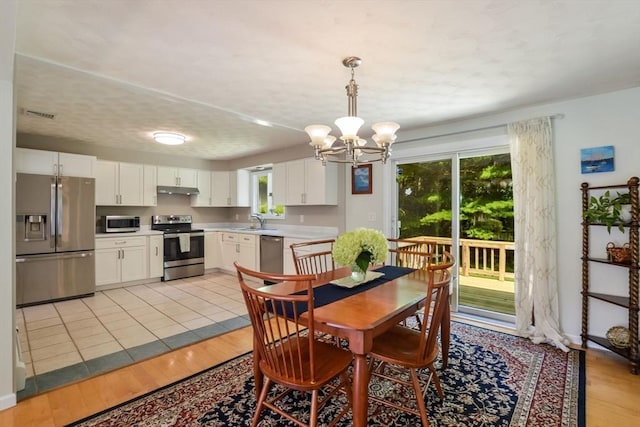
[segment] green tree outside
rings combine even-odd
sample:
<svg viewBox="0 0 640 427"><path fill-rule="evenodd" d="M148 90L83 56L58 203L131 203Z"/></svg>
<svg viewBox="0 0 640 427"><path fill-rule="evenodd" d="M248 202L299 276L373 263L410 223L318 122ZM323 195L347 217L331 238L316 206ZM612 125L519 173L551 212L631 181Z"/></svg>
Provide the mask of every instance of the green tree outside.
<svg viewBox="0 0 640 427"><path fill-rule="evenodd" d="M513 199L510 154L501 155L481 156L462 159L460 163L461 194L460 213L461 237L482 240L502 240L513 241ZM452 213L451 208L451 160L407 164L398 167L397 179L399 192L399 203L400 237L428 236L447 237L451 236Z"/></svg>

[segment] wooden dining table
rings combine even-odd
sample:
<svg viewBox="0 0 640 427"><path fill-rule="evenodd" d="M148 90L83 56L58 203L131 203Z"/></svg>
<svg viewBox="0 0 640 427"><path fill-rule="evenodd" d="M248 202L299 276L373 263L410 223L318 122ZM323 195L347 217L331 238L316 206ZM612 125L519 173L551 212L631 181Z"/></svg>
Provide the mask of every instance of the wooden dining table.
<svg viewBox="0 0 640 427"><path fill-rule="evenodd" d="M405 275L385 282L377 286L359 293L347 296L319 307L314 307L314 322L316 331L323 332L348 341L348 346L354 357L353 366L353 426L358 427L366 426L368 419L368 386L370 378L367 361L367 354L371 351L374 338L423 307L426 300L427 276L424 271L416 270ZM330 286L331 282L350 275L351 270L347 268L340 268L317 276L318 280L313 283L313 287ZM303 291L302 287L297 287L291 282L283 282L272 285L261 287L261 291L272 293L293 293ZM256 389L260 391L263 379L258 365L259 361L254 351L254 370ZM304 313L302 319L308 314Z"/></svg>

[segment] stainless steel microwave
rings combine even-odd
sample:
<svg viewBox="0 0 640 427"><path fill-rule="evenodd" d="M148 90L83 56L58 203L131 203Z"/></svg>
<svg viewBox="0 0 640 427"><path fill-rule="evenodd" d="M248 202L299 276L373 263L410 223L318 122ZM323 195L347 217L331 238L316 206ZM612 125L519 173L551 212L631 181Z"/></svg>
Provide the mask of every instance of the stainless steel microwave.
<svg viewBox="0 0 640 427"><path fill-rule="evenodd" d="M140 230L140 216L116 215L108 215L106 216L101 216L100 226L101 232L106 233L135 232Z"/></svg>

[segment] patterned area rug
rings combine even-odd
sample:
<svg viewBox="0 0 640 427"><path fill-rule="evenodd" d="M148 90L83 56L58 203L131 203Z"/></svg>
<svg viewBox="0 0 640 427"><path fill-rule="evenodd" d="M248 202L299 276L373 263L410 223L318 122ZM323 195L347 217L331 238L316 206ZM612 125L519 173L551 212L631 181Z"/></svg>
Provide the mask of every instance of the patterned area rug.
<svg viewBox="0 0 640 427"><path fill-rule="evenodd" d="M575 350L565 353L547 345L534 345L528 340L459 323L453 323L449 366L440 376L445 395L444 402L439 399L432 383L425 397L431 426L564 426L585 426L584 352ZM249 426L255 407L251 354L247 354L118 406L74 423L69 426ZM419 417L371 402L369 412L369 426L419 426ZM394 384L372 379L370 394L398 400L403 399L408 393ZM330 420L346 402L345 396L340 394L321 411L321 420ZM285 404L294 412L307 413L309 404L305 396L293 394ZM265 409L260 426L286 426L293 425ZM338 425L352 426L350 411Z"/></svg>

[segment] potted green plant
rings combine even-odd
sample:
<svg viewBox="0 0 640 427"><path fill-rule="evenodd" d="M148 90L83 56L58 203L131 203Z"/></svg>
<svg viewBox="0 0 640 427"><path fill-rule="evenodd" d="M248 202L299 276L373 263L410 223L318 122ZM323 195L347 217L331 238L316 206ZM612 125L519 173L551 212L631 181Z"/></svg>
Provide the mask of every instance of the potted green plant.
<svg viewBox="0 0 640 427"><path fill-rule="evenodd" d="M617 193L617 197L612 197L608 190L598 197L591 196L587 210L583 214L584 219L593 224L598 224L605 225L609 234L614 224L622 233L624 230L624 225L628 220L624 215L624 211L623 206L629 204L629 193Z"/></svg>

